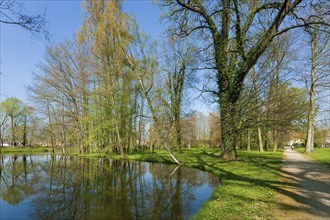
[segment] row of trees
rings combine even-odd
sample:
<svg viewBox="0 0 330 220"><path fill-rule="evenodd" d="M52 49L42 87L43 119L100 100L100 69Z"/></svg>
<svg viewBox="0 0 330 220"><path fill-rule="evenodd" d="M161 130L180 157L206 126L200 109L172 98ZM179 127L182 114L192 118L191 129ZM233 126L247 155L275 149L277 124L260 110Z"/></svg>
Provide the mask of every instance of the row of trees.
<svg viewBox="0 0 330 220"><path fill-rule="evenodd" d="M213 80L217 87L213 91L217 99L220 113L221 129L222 158L236 158L237 155L235 150L240 131L241 117L239 110L240 102L244 89L247 78L253 71L253 67L266 55L274 41L290 30L303 27L307 27L313 30L317 29L329 33L329 19L328 14L329 3L321 1L304 1L300 0L290 1L248 1L228 0L216 1L212 2L206 1L167 0L160 4L168 9L165 18L171 21L173 25L170 31L184 38L194 37L202 39L200 51L207 51L205 59L207 61L212 60L211 66L216 72Z"/></svg>
<svg viewBox="0 0 330 220"><path fill-rule="evenodd" d="M134 19L121 11L121 3L112 1L91 1L84 4L85 17L83 24L75 40L68 41L48 47L44 63L40 64L40 72L35 74L35 84L30 87L36 105L40 113L47 122L52 146L59 142L64 152L70 142L78 147L80 153L85 153L96 148L114 152L120 152L123 158L126 151L132 148L136 149L146 144L147 131L151 130L150 139L160 138L170 152L169 145L177 145L179 150L181 143L180 127L181 103L186 77L191 71L190 66L194 64L189 55L193 51L188 42L174 39L169 39L167 44L171 45L163 60L158 60L154 49L154 42L140 33ZM169 59L175 59L178 63L170 63ZM164 94L165 87L170 94Z"/></svg>
<svg viewBox="0 0 330 220"><path fill-rule="evenodd" d="M44 62L39 65L39 72L35 74L34 84L28 88L32 94L35 105L48 133L50 146L61 145L64 154L67 146L75 145L81 154L96 149L121 153L123 158L126 150L135 149L148 145L152 151L156 144L164 146L175 161L179 163L171 152L171 146L176 147L178 152L184 144L189 145L186 137L193 136L193 129L188 129L194 124L183 107L192 92L192 87L200 87L203 83L202 91L213 95L213 99L217 104L219 110L211 114L209 122L208 140L221 147L221 158L237 158L236 149L245 145L249 149L256 144L261 152L272 145L274 151L287 137L290 131L302 130L307 121L309 134L306 146L312 146L315 123L316 80L326 86L328 62L319 62L320 58L329 57L328 42L329 18L326 11L329 2L291 1L249 1L225 0L213 2L201 1L168 0L158 2L164 11L163 18L171 23L163 48L159 49L158 45L139 30L134 18L122 12L122 3L115 1L86 1L83 6L84 14L83 24L75 39L50 46L47 50ZM310 37L312 68L308 92L292 86L290 78L294 71L290 65L298 65L290 54L293 37L289 31L302 28ZM206 83L196 80L197 73L201 74ZM305 99L309 94L310 100Z"/></svg>
<svg viewBox="0 0 330 220"><path fill-rule="evenodd" d="M1 103L0 110L0 145L3 146L4 140L8 140L8 143L13 146L20 145L24 145L31 144L32 138L31 138L29 144L27 139L28 132L33 132L33 130L27 127L35 123L32 117L33 108L27 105L19 99L15 98L9 98Z"/></svg>
<svg viewBox="0 0 330 220"><path fill-rule="evenodd" d="M33 107L29 106L19 99L11 97L4 100L1 104L1 126L1 146L5 144L15 146L44 146L63 147L59 137L60 133L51 133L49 121ZM218 143L216 135L218 128L218 123L214 113L207 116L200 112L193 111L183 117L180 117L180 133L181 145L189 148L203 145L213 147L217 145ZM160 149L163 145L157 133L151 126L145 129L143 134L138 134L140 142L135 144L135 149L139 149L149 147ZM76 146L76 140L70 136L68 136L64 146ZM55 121L53 126L68 126L69 121ZM97 146L98 150L107 147L103 146ZM74 132L68 128L66 131L67 133ZM61 110L57 113L60 114Z"/></svg>

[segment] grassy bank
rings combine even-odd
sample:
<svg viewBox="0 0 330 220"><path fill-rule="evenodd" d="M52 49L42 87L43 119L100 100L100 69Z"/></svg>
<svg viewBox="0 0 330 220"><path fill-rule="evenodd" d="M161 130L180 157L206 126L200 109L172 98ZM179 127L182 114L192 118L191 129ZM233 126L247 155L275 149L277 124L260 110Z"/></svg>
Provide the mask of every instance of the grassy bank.
<svg viewBox="0 0 330 220"><path fill-rule="evenodd" d="M223 161L219 159L219 149L203 149L184 149L181 154L175 154L180 161L186 166L193 167L213 173L221 178L221 184L213 193L209 201L205 203L193 219L274 219L272 211L277 205L275 196L278 191L281 184L279 180L280 174L280 168L282 164L282 151L274 153L273 152L239 151L239 161ZM127 154L127 159L154 162L173 163L165 150L158 150L153 153L144 151ZM116 154L112 154L94 153L96 154L83 155L89 157L110 157L116 159L120 159L120 155ZM35 154L37 149L33 149Z"/></svg>
<svg viewBox="0 0 330 220"><path fill-rule="evenodd" d="M0 147L0 153L6 154L4 153L11 154L21 153L28 154L37 154L50 153L52 152L52 148L50 147L32 147L28 146L24 147L20 146L12 146L8 147ZM72 154L79 155L76 153L76 149L74 148L67 148L67 152L70 154ZM54 148L55 154L61 154L61 148Z"/></svg>
<svg viewBox="0 0 330 220"><path fill-rule="evenodd" d="M330 169L330 148L314 148L314 150L313 152L309 154L304 154L316 161L327 165ZM295 148L298 152L303 153L305 150L305 148Z"/></svg>
<svg viewBox="0 0 330 220"><path fill-rule="evenodd" d="M49 153L53 150L51 148L41 147L0 147L0 153L29 153L33 154L38 153Z"/></svg>

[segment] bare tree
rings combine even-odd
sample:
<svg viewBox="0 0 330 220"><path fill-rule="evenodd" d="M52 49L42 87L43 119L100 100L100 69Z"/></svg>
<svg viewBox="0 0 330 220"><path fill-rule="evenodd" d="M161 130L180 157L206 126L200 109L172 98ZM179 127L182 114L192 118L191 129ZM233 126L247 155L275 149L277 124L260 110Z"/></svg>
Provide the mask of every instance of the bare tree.
<svg viewBox="0 0 330 220"><path fill-rule="evenodd" d="M310 41L309 41L311 52L310 57L311 65L311 69L309 79L306 78L306 84L309 96L308 122L307 132L306 145L305 153L311 153L314 148L315 125L316 111L316 100L317 92L319 96L325 91L329 90L329 82L330 84L329 75L330 77L329 70L330 51L329 47L330 35L322 33L319 26L312 28L306 28L305 30L309 37Z"/></svg>
<svg viewBox="0 0 330 220"><path fill-rule="evenodd" d="M189 82L192 78L193 68L196 62L196 51L192 44L186 40L181 40L173 37L166 42L166 48L164 48L165 55L165 59L163 65L163 70L166 76L165 79L165 86L167 91L169 95L169 100L164 99L164 106L169 108L170 115L170 119L172 123L174 128L171 133L172 135L172 141L173 145L177 147L177 151L179 152L182 144L181 137L181 124L180 119L182 115L181 111L182 107L184 93L187 91Z"/></svg>

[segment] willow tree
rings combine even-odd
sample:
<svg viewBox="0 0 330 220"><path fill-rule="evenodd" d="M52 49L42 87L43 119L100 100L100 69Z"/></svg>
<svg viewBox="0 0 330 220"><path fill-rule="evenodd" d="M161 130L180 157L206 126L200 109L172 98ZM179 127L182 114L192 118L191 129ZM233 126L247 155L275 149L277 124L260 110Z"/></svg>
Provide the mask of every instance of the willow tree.
<svg viewBox="0 0 330 220"><path fill-rule="evenodd" d="M136 106L135 101L138 95L136 91L136 83L133 79L132 71L127 67L126 60L126 55L128 48L132 41L131 29L132 19L126 14L122 12L120 1L86 1L84 4L85 18L81 30L78 35L78 39L88 39L91 43L91 56L94 68L93 72L94 84L92 111L93 117L98 121L94 125L94 136L98 139L98 135L102 134L101 139L108 141L103 145L110 146L112 151L119 149L122 157L124 157L124 151L132 142L132 124Z"/></svg>
<svg viewBox="0 0 330 220"><path fill-rule="evenodd" d="M323 21L310 21L306 18L305 23L300 19L292 23L291 14L298 18L306 14L297 10L300 5L304 8L302 0L263 1L255 0L251 1L229 0L205 1L207 0L163 0L162 5L167 8L165 18L169 19L173 24L170 28L170 32L178 35L184 37L195 34L202 37L202 50L212 49L212 55L206 60L213 60L216 72L216 80L217 87L214 92L217 96L220 109L222 133L221 131L223 149L221 153L221 158L236 158L235 143L238 135L239 117L236 110L246 76L253 66L255 65L259 58L269 46L275 37L291 29L307 25L309 23L323 23ZM306 6L310 1L305 1Z"/></svg>

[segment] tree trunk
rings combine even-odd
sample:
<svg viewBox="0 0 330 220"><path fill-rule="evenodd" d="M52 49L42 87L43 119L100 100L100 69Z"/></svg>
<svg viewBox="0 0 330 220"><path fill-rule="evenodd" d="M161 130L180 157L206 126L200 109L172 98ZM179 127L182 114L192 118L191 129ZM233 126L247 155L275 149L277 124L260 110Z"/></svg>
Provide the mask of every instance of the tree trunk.
<svg viewBox="0 0 330 220"><path fill-rule="evenodd" d="M175 135L176 141L175 139L176 145L178 154L179 153L181 153L181 135L180 120L180 112L175 118L174 124L175 128Z"/></svg>
<svg viewBox="0 0 330 220"><path fill-rule="evenodd" d="M22 144L25 148L27 141L27 117L25 114L24 118L23 133L23 140Z"/></svg>
<svg viewBox="0 0 330 220"><path fill-rule="evenodd" d="M0 126L0 146L3 147L3 141L4 143L2 136L2 126Z"/></svg>
<svg viewBox="0 0 330 220"><path fill-rule="evenodd" d="M152 101L148 94L148 92L145 87L141 76L137 74L137 77L141 87L145 98L146 98L148 106L152 115L152 117L155 123L155 127L159 135L161 140L164 144L167 151L170 156L177 164L181 164L179 161L172 153L169 146L168 146L167 142L162 133L161 129L156 113L155 109L153 107Z"/></svg>
<svg viewBox="0 0 330 220"><path fill-rule="evenodd" d="M13 116L10 116L11 122L11 134L12 132L11 146L16 146L15 139L15 131L14 124L14 120Z"/></svg>
<svg viewBox="0 0 330 220"><path fill-rule="evenodd" d="M61 120L62 137L62 141L61 145L62 149L62 154L63 156L66 152L66 146L67 142L66 137L65 120L65 114L64 116L65 112L64 107L64 102L62 99L62 105L61 118L62 122Z"/></svg>
<svg viewBox="0 0 330 220"><path fill-rule="evenodd" d="M275 129L274 133L274 137L273 148L273 152L276 152L277 151L278 143L278 133Z"/></svg>
<svg viewBox="0 0 330 220"><path fill-rule="evenodd" d="M250 151L251 149L251 134L250 129L248 129L248 133L247 136L248 134L247 139L247 150Z"/></svg>
<svg viewBox="0 0 330 220"><path fill-rule="evenodd" d="M78 148L80 154L85 153L85 149L81 144L81 126L79 118L78 106L75 98L72 97L72 100L74 108L73 116L74 118L75 133L75 138L77 142Z"/></svg>
<svg viewBox="0 0 330 220"><path fill-rule="evenodd" d="M305 153L310 153L313 151L314 147L314 136L315 106L315 91L316 71L316 48L317 44L316 39L316 34L314 31L311 35L311 49L312 57L311 55L312 60L311 77L311 84L309 94L310 97L309 104L308 120L307 137Z"/></svg>
<svg viewBox="0 0 330 220"><path fill-rule="evenodd" d="M50 108L48 104L47 103L47 113L50 132L50 137L52 152L53 156L55 153L54 145L53 126L51 117Z"/></svg>
<svg viewBox="0 0 330 220"><path fill-rule="evenodd" d="M261 129L258 125L257 131L258 129L258 135L259 147L259 151L262 152L264 151L263 147L262 136Z"/></svg>
<svg viewBox="0 0 330 220"><path fill-rule="evenodd" d="M122 144L122 139L119 128L119 124L117 118L117 113L114 118L115 122L115 126L117 137L120 150L122 160L124 157L125 159L124 149L123 142Z"/></svg>
<svg viewBox="0 0 330 220"><path fill-rule="evenodd" d="M238 132L238 122L236 112L236 103L229 103L225 101L221 101L221 124L222 132L221 132L223 147L220 156L223 159L237 159L236 144ZM224 95L222 100L225 100Z"/></svg>

